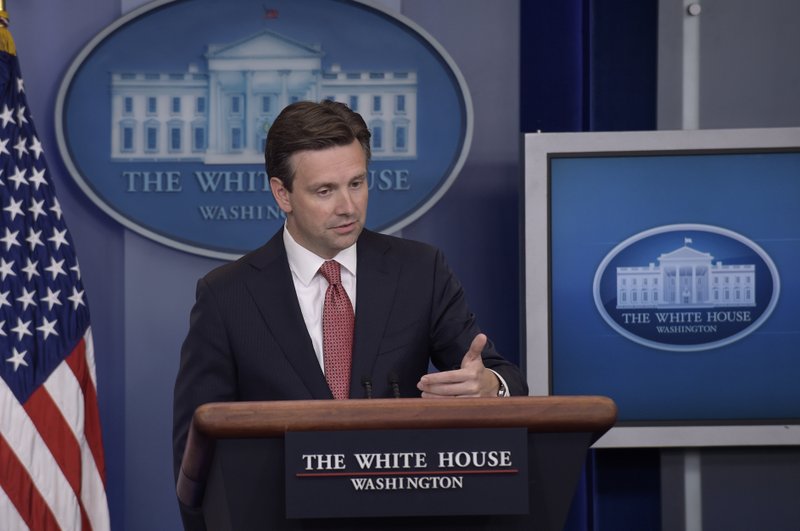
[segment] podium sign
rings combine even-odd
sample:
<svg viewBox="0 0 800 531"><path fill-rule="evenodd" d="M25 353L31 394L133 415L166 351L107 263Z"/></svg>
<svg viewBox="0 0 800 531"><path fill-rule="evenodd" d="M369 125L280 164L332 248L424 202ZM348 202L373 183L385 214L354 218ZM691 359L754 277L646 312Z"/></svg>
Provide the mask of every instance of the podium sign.
<svg viewBox="0 0 800 531"><path fill-rule="evenodd" d="M507 514L529 514L527 429L523 428L477 429L421 429L318 432L287 432L285 437L286 497L286 518L321 518Z"/></svg>

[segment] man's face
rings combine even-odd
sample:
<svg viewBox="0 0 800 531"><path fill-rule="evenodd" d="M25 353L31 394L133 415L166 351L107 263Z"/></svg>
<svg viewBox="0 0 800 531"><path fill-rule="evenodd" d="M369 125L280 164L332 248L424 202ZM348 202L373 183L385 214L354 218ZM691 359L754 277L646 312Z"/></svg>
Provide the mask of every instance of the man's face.
<svg viewBox="0 0 800 531"><path fill-rule="evenodd" d="M340 146L319 150L308 150L295 153L289 159L294 170L293 189L290 193L278 178L272 177L270 181L271 190L280 208L286 213L288 230L299 244L323 258L331 258L339 252L355 243L365 223L368 195L366 176L367 168L365 153L357 140L346 146Z"/></svg>

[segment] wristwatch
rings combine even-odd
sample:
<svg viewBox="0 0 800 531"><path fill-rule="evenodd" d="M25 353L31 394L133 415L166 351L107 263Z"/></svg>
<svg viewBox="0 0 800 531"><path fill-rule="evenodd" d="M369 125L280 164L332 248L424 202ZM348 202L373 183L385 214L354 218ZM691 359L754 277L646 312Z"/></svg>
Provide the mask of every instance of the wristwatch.
<svg viewBox="0 0 800 531"><path fill-rule="evenodd" d="M504 397L508 396L508 392L504 384L502 379L498 377L499 386L498 388L497 397Z"/></svg>

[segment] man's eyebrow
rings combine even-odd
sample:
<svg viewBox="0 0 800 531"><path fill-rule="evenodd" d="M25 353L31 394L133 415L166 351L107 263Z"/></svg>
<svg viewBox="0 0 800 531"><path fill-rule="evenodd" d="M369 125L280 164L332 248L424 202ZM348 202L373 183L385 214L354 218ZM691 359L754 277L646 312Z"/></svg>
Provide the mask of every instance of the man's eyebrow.
<svg viewBox="0 0 800 531"><path fill-rule="evenodd" d="M311 189L316 189L324 187L334 187L338 186L338 182L331 180L320 180L322 181L309 183L308 188ZM369 172L365 171L352 176L345 182L350 183L356 180L362 179L366 179Z"/></svg>

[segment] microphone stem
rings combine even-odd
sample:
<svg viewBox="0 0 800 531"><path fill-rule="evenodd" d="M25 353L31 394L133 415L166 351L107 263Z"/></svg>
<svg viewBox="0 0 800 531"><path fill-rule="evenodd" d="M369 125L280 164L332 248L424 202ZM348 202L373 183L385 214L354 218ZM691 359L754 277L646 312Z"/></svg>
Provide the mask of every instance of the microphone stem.
<svg viewBox="0 0 800 531"><path fill-rule="evenodd" d="M393 371L389 375L388 379L391 387L394 398L400 398L399 379L398 375Z"/></svg>
<svg viewBox="0 0 800 531"><path fill-rule="evenodd" d="M362 384L365 390L367 400L372 398L372 386L371 381L368 377L364 377L363 379L362 377Z"/></svg>

